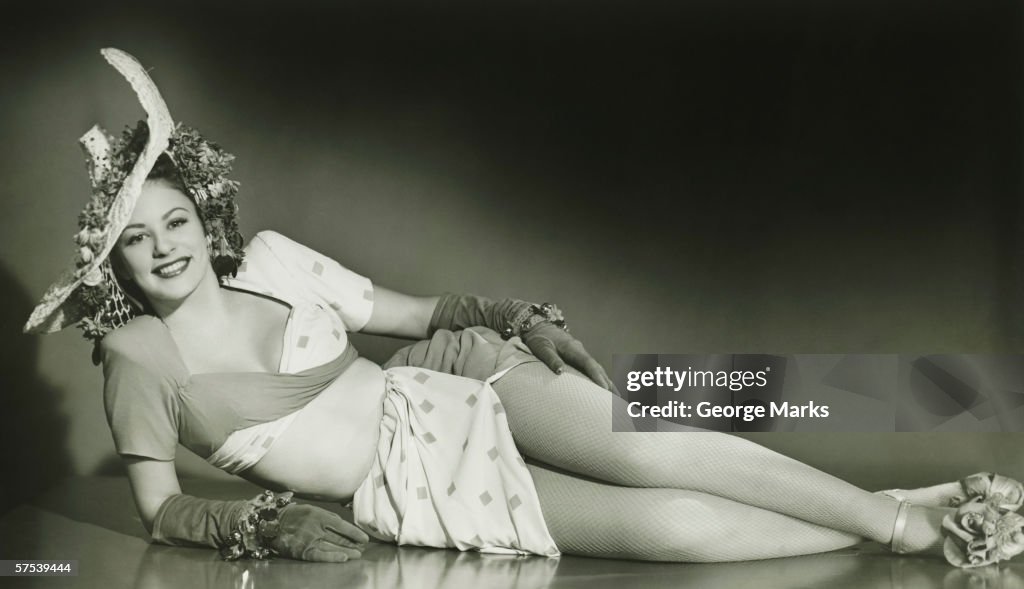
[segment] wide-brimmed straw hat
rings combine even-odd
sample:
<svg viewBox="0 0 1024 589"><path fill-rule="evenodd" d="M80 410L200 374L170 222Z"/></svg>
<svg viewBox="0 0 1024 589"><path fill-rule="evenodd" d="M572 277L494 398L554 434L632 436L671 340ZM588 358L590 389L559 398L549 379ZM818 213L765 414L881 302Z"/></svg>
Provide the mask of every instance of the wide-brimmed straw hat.
<svg viewBox="0 0 1024 589"><path fill-rule="evenodd" d="M91 200L79 218L79 231L74 238L78 249L73 265L48 289L24 326L25 333L51 333L78 322L87 337L98 343L107 332L122 325L139 311L128 302L111 269L110 255L122 232L129 222L145 182L161 155L167 155L174 166L181 183L195 202L211 244L211 255L215 260L227 260L235 265L242 260L242 239L237 226L234 198L239 184L228 178L233 157L214 143L206 141L197 131L174 123L167 107L154 82L136 59L124 51L107 47L100 53L130 84L146 114L146 120L116 139L96 125L81 137L80 143L86 153L93 190Z"/></svg>

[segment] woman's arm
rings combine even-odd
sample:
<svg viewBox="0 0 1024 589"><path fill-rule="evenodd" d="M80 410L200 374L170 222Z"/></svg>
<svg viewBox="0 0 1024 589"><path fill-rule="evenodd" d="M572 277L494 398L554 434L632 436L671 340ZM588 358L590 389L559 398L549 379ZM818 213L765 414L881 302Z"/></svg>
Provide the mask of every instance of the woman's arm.
<svg viewBox="0 0 1024 589"><path fill-rule="evenodd" d="M455 331L475 326L484 326L504 335L518 335L535 356L557 373L561 373L567 364L579 370L600 386L614 391L615 387L603 369L578 340L563 331L559 317L539 312L541 308L519 300L507 299L496 301L472 295L412 296L374 285L366 278L350 271L336 261L273 231L262 231L253 238L248 250L247 271L266 278L276 276L295 282L336 312L349 330L371 334L422 340L431 336L437 328Z"/></svg>
<svg viewBox="0 0 1024 589"><path fill-rule="evenodd" d="M360 331L364 333L411 339L424 339L430 336L430 320L440 299L438 296L414 296L401 293L374 284L374 296L373 307L370 319Z"/></svg>
<svg viewBox="0 0 1024 589"><path fill-rule="evenodd" d="M586 350L581 343L563 329L564 323L558 322L550 315L541 315L536 307L522 301L508 299L498 302L472 295L411 296L375 285L374 292L374 304L370 318L361 331L369 334L418 339L429 337L436 329L456 330L478 325L487 327L499 333L516 328L512 333L520 336L532 353L556 373L561 373L566 363L579 370L598 385L612 391L616 391L615 385L600 365Z"/></svg>
<svg viewBox="0 0 1024 589"><path fill-rule="evenodd" d="M124 459L138 512L146 529L157 543L179 546L203 546L217 548L224 546L238 527L246 511L246 501L226 501L208 500L182 494L173 460L160 460L137 456L125 455Z"/></svg>
<svg viewBox="0 0 1024 589"><path fill-rule="evenodd" d="M224 555L232 551L224 548L241 527L242 521L254 513L248 501L224 501L203 499L182 494L173 462L126 456L125 460L136 506L144 525L157 543L181 546L198 545L221 548ZM340 562L358 558L369 539L364 532L335 513L310 505L289 504L278 509L276 535L264 537L262 546L281 556L311 561ZM232 558L245 554L242 550L236 549Z"/></svg>
<svg viewBox="0 0 1024 589"><path fill-rule="evenodd" d="M128 473L136 508L148 533L153 534L153 523L162 504L172 496L181 494L181 490L173 461L164 461L133 457L125 457L124 462Z"/></svg>

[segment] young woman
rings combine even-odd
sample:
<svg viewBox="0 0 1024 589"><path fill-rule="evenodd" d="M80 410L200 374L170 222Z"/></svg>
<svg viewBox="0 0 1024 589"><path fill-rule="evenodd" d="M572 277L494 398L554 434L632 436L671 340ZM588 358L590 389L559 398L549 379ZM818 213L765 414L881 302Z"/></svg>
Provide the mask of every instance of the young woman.
<svg viewBox="0 0 1024 589"><path fill-rule="evenodd" d="M106 411L118 453L123 457L141 519L159 543L218 546L226 558L280 556L337 562L357 557L370 537L405 544L556 556L561 552L594 556L690 562L758 559L828 551L871 539L900 552L945 554L954 565L975 566L1005 559L1023 549L1020 484L988 474L916 492L871 493L742 439L710 432L679 434L611 433L615 388L603 370L565 330L558 308L508 299L497 302L473 296L412 297L383 288L285 236L264 230L244 245L235 220L237 183L229 179L231 157L192 129L174 125L158 92L139 64L125 53L108 48L103 55L132 83L149 118L112 143L95 128L82 139L92 160L93 198L81 216L76 269L49 290L25 327L30 331L53 331L77 322L96 343L95 359L104 365ZM173 459L179 442L223 469L274 490L249 501L211 501L181 494ZM396 354L383 368L358 356L345 335L354 331L422 340ZM316 507L291 503L291 495L353 503L355 525Z"/></svg>

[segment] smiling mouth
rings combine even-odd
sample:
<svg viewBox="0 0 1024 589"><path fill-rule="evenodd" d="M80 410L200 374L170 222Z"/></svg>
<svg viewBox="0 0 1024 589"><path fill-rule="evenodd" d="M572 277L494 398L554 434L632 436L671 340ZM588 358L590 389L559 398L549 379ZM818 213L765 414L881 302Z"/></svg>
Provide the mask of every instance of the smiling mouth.
<svg viewBox="0 0 1024 589"><path fill-rule="evenodd" d="M189 263L189 258L184 258L175 262L165 265L159 267L154 270L153 273L164 278L168 278L176 276L182 273L187 267Z"/></svg>

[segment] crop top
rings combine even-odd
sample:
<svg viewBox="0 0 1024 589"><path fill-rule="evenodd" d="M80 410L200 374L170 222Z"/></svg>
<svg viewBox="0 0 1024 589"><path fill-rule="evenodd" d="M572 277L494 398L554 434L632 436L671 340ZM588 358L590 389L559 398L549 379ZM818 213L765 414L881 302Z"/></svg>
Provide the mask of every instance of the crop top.
<svg viewBox="0 0 1024 589"><path fill-rule="evenodd" d="M107 335L101 342L104 376L104 405L118 454L172 461L178 441L203 458L210 456L233 432L260 423L270 422L300 409L329 386L358 357L345 332L361 330L373 311L373 283L330 259L275 232L263 231L254 236L246 248L245 262L239 267L238 278L222 278L224 286L277 299L292 308L283 335L282 356L277 373L244 372L189 374L168 328L155 316L140 316Z"/></svg>

